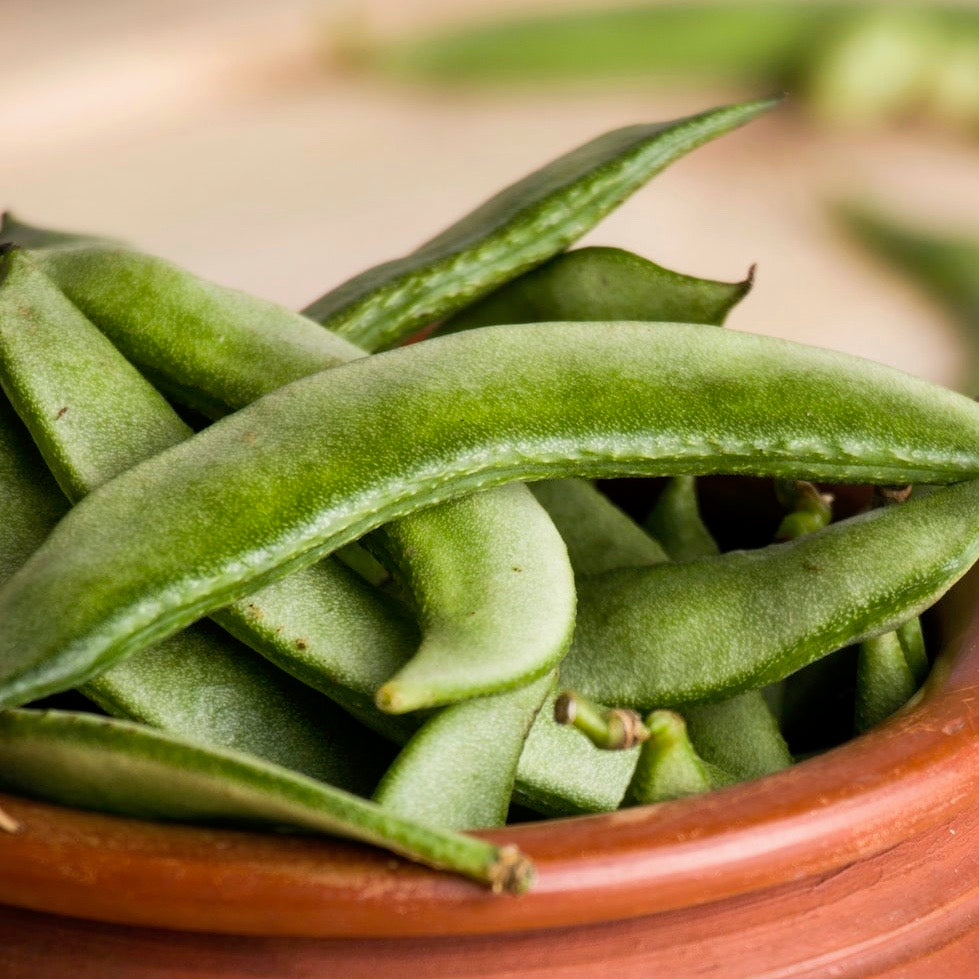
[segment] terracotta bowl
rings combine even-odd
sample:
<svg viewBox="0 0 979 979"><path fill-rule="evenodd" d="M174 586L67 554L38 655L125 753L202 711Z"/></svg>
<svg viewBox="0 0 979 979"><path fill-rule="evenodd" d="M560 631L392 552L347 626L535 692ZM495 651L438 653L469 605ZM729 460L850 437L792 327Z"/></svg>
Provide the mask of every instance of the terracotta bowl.
<svg viewBox="0 0 979 979"><path fill-rule="evenodd" d="M484 834L490 839L516 842L534 858L540 871L535 890L518 898L493 896L463 880L419 868L367 847L328 840L156 824L77 811L1 795L0 805L24 825L20 834L0 836L0 918L0 976L230 976L414 975L413 966L431 975L635 975L660 967L672 975L875 975L892 970L925 976L973 974L979 939L979 572L975 569L940 604L936 618L942 652L927 686L914 703L879 728L839 748L767 778L700 797L606 815L526 824Z"/></svg>

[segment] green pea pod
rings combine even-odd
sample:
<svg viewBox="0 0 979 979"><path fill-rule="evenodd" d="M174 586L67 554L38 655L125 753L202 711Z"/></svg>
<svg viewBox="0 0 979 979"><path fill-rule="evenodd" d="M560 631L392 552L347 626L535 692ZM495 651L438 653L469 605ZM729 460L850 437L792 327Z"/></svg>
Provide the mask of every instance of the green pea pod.
<svg viewBox="0 0 979 979"><path fill-rule="evenodd" d="M399 698L387 695L411 679L400 676L381 698L388 708L402 710L464 697L485 694L524 683L551 670L566 650L573 624L574 590L566 554L550 520L524 488L499 496L486 492L468 504L458 502L384 529L378 543L408 575L427 628L418 653L414 689ZM362 351L295 313L203 281L162 260L121 249L50 248L35 253L43 268L129 359L177 399L207 413L221 414L286 383L364 355ZM235 603L215 615L220 624L280 666L361 714L367 697L403 665L399 637L386 647L357 630L364 641L347 649L337 640L345 633L336 627L311 635L296 611L318 622L344 612L330 586L339 573L332 570L314 575L328 609L322 614L310 608L314 588L309 582L283 583L256 602ZM383 676L361 656L357 665L344 660L372 649L382 654L391 672ZM349 699L350 673L363 667L354 702ZM470 671L466 650L479 651L480 672ZM455 573L466 567L469 591L462 591ZM377 614L391 622L397 614L381 609ZM346 594L351 586L343 579L334 586ZM255 608L261 607L262 622L256 621ZM431 687L432 669L440 683ZM515 617L517 595L522 618ZM521 567L518 581L510 569ZM364 690L367 678L376 688Z"/></svg>
<svg viewBox="0 0 979 979"><path fill-rule="evenodd" d="M553 321L641 320L719 324L751 288L752 275L738 283L720 282L679 274L623 249L604 247L588 247L565 253L505 284L475 303L459 311L437 330L441 334L490 325Z"/></svg>
<svg viewBox="0 0 979 979"><path fill-rule="evenodd" d="M530 726L555 682L553 673L526 686L489 697L471 699L445 708L426 721L407 743L379 783L373 797L380 805L430 826L452 829L501 826L505 823L520 757Z"/></svg>
<svg viewBox="0 0 979 979"><path fill-rule="evenodd" d="M917 615L903 623L897 628L896 633L903 649L907 663L917 684L921 684L927 676L930 666L920 619Z"/></svg>
<svg viewBox="0 0 979 979"><path fill-rule="evenodd" d="M661 492L645 523L646 528L662 545L672 561L686 561L719 553L717 545L700 516L695 476L681 475L671 478Z"/></svg>
<svg viewBox="0 0 979 979"><path fill-rule="evenodd" d="M754 779L780 770L792 764L792 757L775 719L760 691L752 690L716 703L685 705L682 712L690 742L703 761L727 773L736 781Z"/></svg>
<svg viewBox="0 0 979 979"><path fill-rule="evenodd" d="M359 537L395 517L493 484L562 475L653 475L686 470L881 482L949 482L979 475L979 404L870 361L768 338L689 325L609 323L494 327L436 339L327 371L279 390L112 480L76 507L0 594L0 704L14 704L81 682L134 651ZM935 535L959 547L940 580L945 587L968 556L975 513L968 490L948 491L963 531ZM924 574L906 596L909 605L941 594L939 581ZM930 515L929 498L901 511ZM693 565L669 566L671 576Z"/></svg>
<svg viewBox="0 0 979 979"><path fill-rule="evenodd" d="M838 212L846 227L855 237L898 269L906 273L947 309L961 327L962 337L969 349L968 374L962 387L968 394L979 395L979 242L965 237L943 236L899 223L884 215L861 205L851 204L838 207Z"/></svg>
<svg viewBox="0 0 979 979"><path fill-rule="evenodd" d="M86 683L82 692L110 713L153 725L199 740L242 750L351 790L368 794L380 775L388 753L376 739L319 696L270 667L260 658L216 629L197 625L141 652ZM9 273L0 294L0 383L46 454L51 468L73 500L132 465L190 434L171 408L21 252L9 257ZM6 579L44 539L53 519L37 521L37 515L64 510L59 494L28 440L15 440L19 423L12 420L0 437L11 450L3 455L20 479L2 483L9 524L21 537L2 551Z"/></svg>
<svg viewBox="0 0 979 979"><path fill-rule="evenodd" d="M588 481L576 477L531 483L530 489L547 512L565 541L572 568L579 575L596 574L619 567L644 567L668 559L660 545Z"/></svg>
<svg viewBox="0 0 979 979"><path fill-rule="evenodd" d="M513 686L514 663L532 664L538 660L543 610L566 625L566 632L553 646L562 654L570 642L574 619L574 582L562 537L550 522L531 536L525 532L534 525L541 507L521 484L512 484L485 494L474 494L389 525L384 544L395 543L397 552L408 557L399 568L418 604L424 640L415 655L376 691L376 704L387 713L399 713L446 704L472 696L472 691L502 690ZM543 596L540 587L524 587L527 577L533 582L554 581L554 591ZM454 546L425 547L425 542L434 538ZM555 572L566 568L562 581ZM501 642L507 655L501 657Z"/></svg>
<svg viewBox="0 0 979 979"><path fill-rule="evenodd" d="M28 434L5 398L0 397L0 583L4 582L19 569L67 511L68 507L53 478L37 457L37 451Z"/></svg>
<svg viewBox="0 0 979 979"><path fill-rule="evenodd" d="M730 774L702 759L691 743L684 720L680 715L668 710L656 710L649 714L644 721L649 736L642 745L636 767L625 794L624 805L645 805L695 795L731 784L736 781Z"/></svg>
<svg viewBox="0 0 979 979"><path fill-rule="evenodd" d="M917 685L897 632L889 632L860 642L857 664L857 676L855 718L857 731L864 731L880 723L904 705L915 693Z"/></svg>
<svg viewBox="0 0 979 979"><path fill-rule="evenodd" d="M505 282L561 252L652 177L675 160L704 143L746 123L776 104L776 100L766 99L715 109L670 123L639 125L609 132L567 154L498 193L480 207L407 256L374 267L345 282L305 308L304 313L360 346L372 350L392 346L413 332L460 309Z"/></svg>
<svg viewBox="0 0 979 979"><path fill-rule="evenodd" d="M733 552L688 563L619 571L580 582L578 625L571 651L562 666L562 681L594 699L640 708L719 699L781 679L834 649L890 630L935 602L979 557L979 482L972 480L900 506L872 511L792 541L749 552Z"/></svg>
<svg viewBox="0 0 979 979"><path fill-rule="evenodd" d="M346 792L236 752L205 747L131 723L87 715L53 711L11 710L0 712L0 787L63 804L137 817L186 821L213 821L293 827L349 838L385 848L411 860L467 876L500 891L519 893L531 885L533 866L515 847L499 848L485 841L423 826Z"/></svg>

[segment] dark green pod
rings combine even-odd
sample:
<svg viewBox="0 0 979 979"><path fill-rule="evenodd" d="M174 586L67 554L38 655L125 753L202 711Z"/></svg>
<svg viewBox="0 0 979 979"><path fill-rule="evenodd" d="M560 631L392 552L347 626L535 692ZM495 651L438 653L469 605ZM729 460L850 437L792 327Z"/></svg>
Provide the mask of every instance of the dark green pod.
<svg viewBox="0 0 979 979"><path fill-rule="evenodd" d="M776 100L767 99L719 108L673 122L631 126L604 134L557 159L495 195L483 205L410 254L365 271L308 305L303 312L360 346L372 350L389 347L416 330L442 318L565 249L658 172L698 146L744 124L776 105Z"/></svg>

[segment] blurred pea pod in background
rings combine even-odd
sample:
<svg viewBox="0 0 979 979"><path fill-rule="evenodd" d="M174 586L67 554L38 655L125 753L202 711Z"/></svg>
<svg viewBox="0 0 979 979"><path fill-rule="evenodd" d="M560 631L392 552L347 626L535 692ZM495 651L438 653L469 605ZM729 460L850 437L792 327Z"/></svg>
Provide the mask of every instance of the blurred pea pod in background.
<svg viewBox="0 0 979 979"><path fill-rule="evenodd" d="M846 230L860 242L929 294L944 307L959 330L960 336L968 351L968 364L960 390L974 396L979 395L979 234L974 238L914 226L887 216L884 212L856 204L846 204L838 207L837 212Z"/></svg>
<svg viewBox="0 0 979 979"><path fill-rule="evenodd" d="M963 3L867 2L795 2L791 0L716 2L654 2L533 10L527 13L479 18L404 38L373 37L367 32L337 32L332 51L335 60L402 80L446 87L629 86L640 84L680 86L722 84L758 89L783 89L800 98L818 118L831 122L860 125L901 122L912 116L973 132L979 131L979 6Z"/></svg>

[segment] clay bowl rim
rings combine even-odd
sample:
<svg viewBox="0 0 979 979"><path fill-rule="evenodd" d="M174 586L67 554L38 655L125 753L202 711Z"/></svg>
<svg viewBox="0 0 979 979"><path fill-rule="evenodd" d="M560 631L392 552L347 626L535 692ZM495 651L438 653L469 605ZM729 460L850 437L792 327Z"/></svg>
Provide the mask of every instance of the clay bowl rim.
<svg viewBox="0 0 979 979"><path fill-rule="evenodd" d="M539 872L533 891L519 897L495 896L466 880L409 864L382 851L342 841L145 822L70 809L1 794L0 805L24 826L20 833L0 836L0 904L116 923L219 933L328 938L441 936L507 932L605 922L714 902L824 874L882 852L941 823L979 801L979 614L979 566L941 600L937 617L942 650L925 688L908 707L880 727L832 751L769 777L695 798L606 814L524 824L478 834L491 840L516 843L534 859Z"/></svg>

